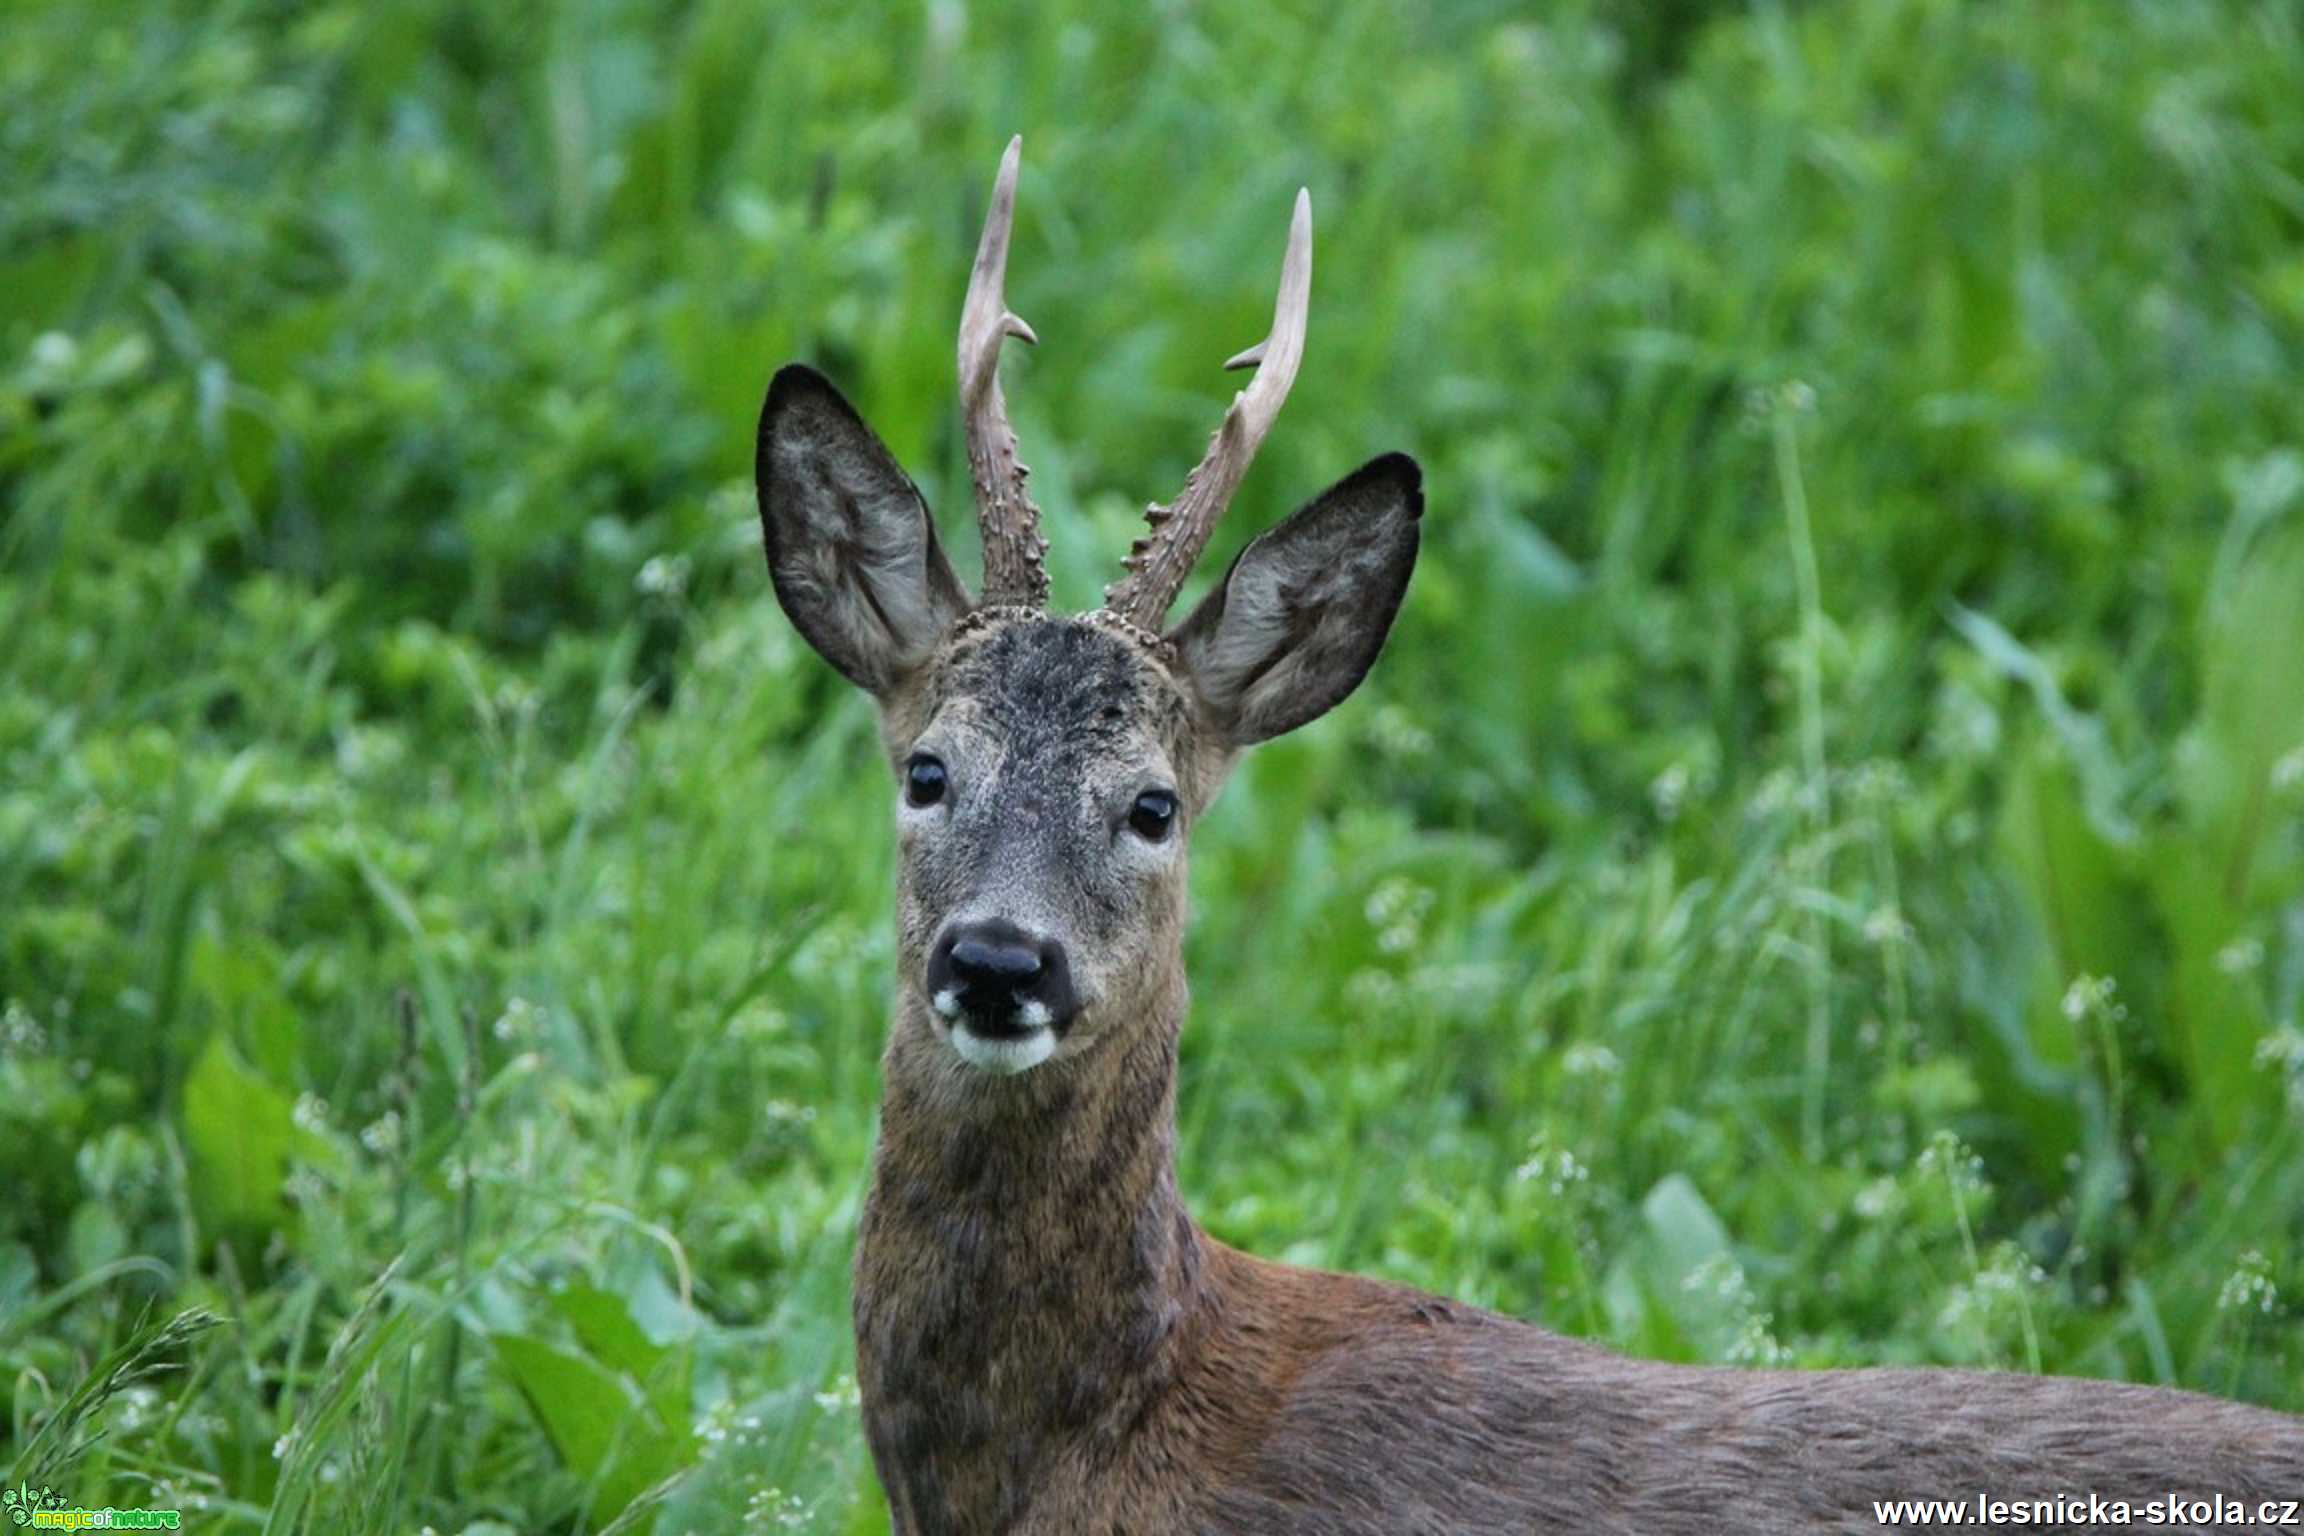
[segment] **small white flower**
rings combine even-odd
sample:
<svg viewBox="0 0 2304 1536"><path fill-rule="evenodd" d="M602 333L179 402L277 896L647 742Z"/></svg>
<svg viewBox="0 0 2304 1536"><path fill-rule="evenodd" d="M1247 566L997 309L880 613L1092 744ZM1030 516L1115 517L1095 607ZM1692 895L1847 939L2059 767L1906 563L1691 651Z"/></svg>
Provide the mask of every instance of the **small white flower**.
<svg viewBox="0 0 2304 1536"><path fill-rule="evenodd" d="M1408 712L1395 704L1387 704L1376 712L1368 726L1369 733L1380 753L1399 759L1414 759L1428 756L1434 748L1433 737L1417 724Z"/></svg>
<svg viewBox="0 0 2304 1536"><path fill-rule="evenodd" d="M1882 906L1868 915L1861 930L1865 940L1877 947L1884 947L1892 943L1908 943L1912 937L1912 930L1898 909L1892 906Z"/></svg>
<svg viewBox="0 0 2304 1536"><path fill-rule="evenodd" d="M2071 982L2062 1000L2061 1009L2068 1021L2078 1023L2094 1014L2114 1022L2125 1020L2126 1006L2118 1001L2116 981L2112 978L2081 974Z"/></svg>
<svg viewBox="0 0 2304 1536"><path fill-rule="evenodd" d="M1614 1052L1604 1045L1592 1042L1580 1042L1563 1053L1561 1064L1564 1075L1575 1078L1616 1076L1621 1070L1621 1061Z"/></svg>
<svg viewBox="0 0 2304 1536"><path fill-rule="evenodd" d="M2304 785L2304 744L2284 755L2275 763L2271 775L2271 785L2277 791L2289 791Z"/></svg>
<svg viewBox="0 0 2304 1536"><path fill-rule="evenodd" d="M854 1410L860 1407L860 1390L854 1378L849 1375L843 1375L836 1379L829 1389L814 1395L814 1400L819 1409L828 1413Z"/></svg>
<svg viewBox="0 0 2304 1536"><path fill-rule="evenodd" d="M0 1017L0 1049L13 1053L37 1053L46 1047L46 1035L38 1021L16 1000L10 999Z"/></svg>
<svg viewBox="0 0 2304 1536"><path fill-rule="evenodd" d="M1956 1134L1948 1130L1938 1130L1916 1159L1916 1168L1924 1175L1944 1177L1955 1189L1975 1187L1983 1183L1984 1167L1982 1159L1967 1147Z"/></svg>
<svg viewBox="0 0 2304 1536"><path fill-rule="evenodd" d="M59 373L69 370L78 360L79 346L75 338L65 332L47 331L35 338L30 348L31 361L41 370Z"/></svg>
<svg viewBox="0 0 2304 1536"><path fill-rule="evenodd" d="M2260 965L2264 957L2264 947L2260 940L2251 937L2236 940L2224 946L2217 954L2217 967L2227 975L2241 975L2253 970Z"/></svg>
<svg viewBox="0 0 2304 1536"><path fill-rule="evenodd" d="M1857 1192L1852 1201L1852 1207L1856 1215L1868 1221L1879 1221L1891 1217L1901 1209L1904 1199L1902 1188L1894 1178L1883 1176L1870 1181Z"/></svg>
<svg viewBox="0 0 2304 1536"><path fill-rule="evenodd" d="M536 1032L540 1018L540 1010L523 997L515 996L508 1000L502 1012L494 1022L491 1031L496 1039L507 1042L530 1039Z"/></svg>
<svg viewBox="0 0 2304 1536"><path fill-rule="evenodd" d="M379 1156L385 1156L397 1151L401 1143L401 1119L397 1110L386 1110L384 1114L360 1131L359 1140L368 1151Z"/></svg>
<svg viewBox="0 0 2304 1536"><path fill-rule="evenodd" d="M677 600L684 592L690 574L690 560L684 555L658 555L650 557L643 565L636 578L636 589L644 595L664 597Z"/></svg>
<svg viewBox="0 0 2304 1536"><path fill-rule="evenodd" d="M2228 1312L2255 1312L2268 1315L2276 1310L2279 1298L2271 1274L2270 1262L2260 1250L2250 1249L2242 1254L2234 1271L2220 1287L2217 1302L2218 1310Z"/></svg>
<svg viewBox="0 0 2304 1536"><path fill-rule="evenodd" d="M1537 1184L1555 1198L1563 1198L1589 1181L1589 1169L1571 1150L1551 1145L1546 1138L1539 1136L1531 1140L1529 1157L1514 1172L1516 1182Z"/></svg>
<svg viewBox="0 0 2304 1536"><path fill-rule="evenodd" d="M1687 796L1691 775L1686 765L1675 762L1658 774L1649 786L1650 799L1659 819L1668 822L1676 819Z"/></svg>
<svg viewBox="0 0 2304 1536"><path fill-rule="evenodd" d="M2292 1072L2304 1070L2304 1033L2293 1026L2282 1026L2267 1033L2257 1044L2253 1054L2253 1063L2259 1067L2276 1067Z"/></svg>
<svg viewBox="0 0 2304 1536"><path fill-rule="evenodd" d="M1793 1362L1792 1351L1772 1335L1772 1313L1756 1312L1745 1317L1736 1335L1731 1340L1725 1352L1726 1361L1732 1364L1780 1368Z"/></svg>

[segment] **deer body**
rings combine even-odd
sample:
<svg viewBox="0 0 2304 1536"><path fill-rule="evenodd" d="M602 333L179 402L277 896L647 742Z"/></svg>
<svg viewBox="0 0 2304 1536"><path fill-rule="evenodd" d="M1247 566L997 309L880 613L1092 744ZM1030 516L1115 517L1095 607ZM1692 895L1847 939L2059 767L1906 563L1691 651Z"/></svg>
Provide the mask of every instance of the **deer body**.
<svg viewBox="0 0 2304 1536"><path fill-rule="evenodd" d="M1309 205L1300 196L1271 338L1239 359L1259 368L1174 505L1157 508L1102 612L1048 615L1041 540L997 382L1001 338L1032 336L1001 298L1017 164L1009 147L964 313L959 363L970 460L987 529L987 600L974 603L944 557L919 492L836 390L804 367L779 372L763 409L758 468L764 534L778 597L805 639L876 700L899 793L898 1001L885 1052L881 1134L855 1262L855 1322L866 1435L903 1536L1445 1533L1875 1530L1874 1500L2087 1497L2164 1498L2304 1499L2304 1421L2191 1394L2098 1382L1955 1371L1759 1371L1640 1363L1497 1315L1376 1281L1261 1262L1201 1234L1182 1204L1174 1173L1176 1047L1185 1014L1183 841L1243 748L1316 718L1356 687L1381 646L1414 564L1422 502L1417 466L1398 454L1373 461L1252 542L1191 616L1162 633L1163 615L1278 408L1301 354L1310 269Z"/></svg>
<svg viewBox="0 0 2304 1536"><path fill-rule="evenodd" d="M2080 1495L2136 1502L2173 1494L2271 1500L2304 1497L2304 1425L2274 1413L2160 1388L1996 1373L1883 1369L1807 1372L1673 1366L1636 1361L1481 1310L1370 1279L1296 1269L1243 1255L1202 1234L1186 1214L1172 1174L1173 1054L1153 1047L1089 1081L1002 1079L985 1117L937 1118L918 1095L940 1067L902 1024L890 1046L883 1130L856 1263L856 1319L867 1432L900 1532L1091 1536L1411 1536L1551 1532L1684 1533L1874 1531L1873 1500Z"/></svg>

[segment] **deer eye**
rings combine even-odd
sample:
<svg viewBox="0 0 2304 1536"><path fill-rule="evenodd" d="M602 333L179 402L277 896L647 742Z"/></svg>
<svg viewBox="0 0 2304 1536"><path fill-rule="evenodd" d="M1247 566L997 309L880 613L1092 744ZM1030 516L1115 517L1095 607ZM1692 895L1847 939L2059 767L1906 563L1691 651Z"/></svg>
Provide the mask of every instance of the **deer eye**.
<svg viewBox="0 0 2304 1536"><path fill-rule="evenodd" d="M1170 792L1154 790L1145 792L1137 797L1129 813L1128 825L1140 838L1156 843L1165 840L1171 831L1178 808L1176 797Z"/></svg>
<svg viewBox="0 0 2304 1536"><path fill-rule="evenodd" d="M907 803L915 807L932 807L943 799L947 788L947 772L943 763L931 755L920 753L912 756L905 769L904 792Z"/></svg>

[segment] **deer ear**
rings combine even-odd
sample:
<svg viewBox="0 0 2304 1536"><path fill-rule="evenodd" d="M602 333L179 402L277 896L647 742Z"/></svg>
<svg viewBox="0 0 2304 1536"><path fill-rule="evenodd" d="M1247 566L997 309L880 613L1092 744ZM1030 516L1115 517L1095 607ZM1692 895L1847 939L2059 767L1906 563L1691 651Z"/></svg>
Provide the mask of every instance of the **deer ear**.
<svg viewBox="0 0 2304 1536"><path fill-rule="evenodd" d="M797 363L781 369L770 384L762 411L756 450L756 487L768 562L778 601L801 635L841 674L877 696L884 696L924 659L950 624L970 608L971 600L938 544L931 516L919 492L875 434L823 375Z"/></svg>
<svg viewBox="0 0 2304 1536"><path fill-rule="evenodd" d="M1216 589L1169 635L1203 704L1236 748L1269 739L1315 719L1346 697L1362 680L1381 648L1406 589L1418 547L1422 498L1420 469L1412 458L1395 453L1373 460L1249 543Z"/></svg>

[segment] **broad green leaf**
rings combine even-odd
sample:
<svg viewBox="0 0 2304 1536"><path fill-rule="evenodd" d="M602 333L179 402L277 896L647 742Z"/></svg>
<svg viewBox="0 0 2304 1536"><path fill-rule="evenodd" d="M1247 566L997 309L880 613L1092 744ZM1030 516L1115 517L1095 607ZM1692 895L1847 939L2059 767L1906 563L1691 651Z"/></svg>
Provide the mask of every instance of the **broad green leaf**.
<svg viewBox="0 0 2304 1536"><path fill-rule="evenodd" d="M70 1220L67 1243L74 1273L84 1275L100 1269L120 1258L128 1249L128 1236L119 1216L108 1203L90 1199L76 1208Z"/></svg>
<svg viewBox="0 0 2304 1536"><path fill-rule="evenodd" d="M277 947L257 936L203 932L194 939L187 965L191 990L214 1010L214 1016L232 1023L234 1041L259 1073L272 1081L288 1080L297 1069L299 1020L279 985L284 962Z"/></svg>
<svg viewBox="0 0 2304 1536"><path fill-rule="evenodd" d="M588 1485L592 1523L604 1526L641 1493L675 1471L688 1459L689 1446L685 1428L668 1426L634 1382L596 1361L521 1335L501 1334L492 1337L498 1358L546 1431L563 1463Z"/></svg>
<svg viewBox="0 0 2304 1536"><path fill-rule="evenodd" d="M2194 1115L2219 1147L2230 1148L2250 1136L2271 1104L2276 1081L2256 1066L2254 1056L2268 1022L2252 976L2234 970L2223 957L2241 933L2243 910L2231 900L2223 863L2209 847L2170 840L2152 865L2151 884L2170 940L2172 972L2166 999L2166 1022L2187 1079Z"/></svg>
<svg viewBox="0 0 2304 1536"><path fill-rule="evenodd" d="M252 1072L220 1032L212 1034L183 1088L182 1114L192 1167L194 1196L204 1220L219 1226L244 1228L276 1226L284 1213L283 1184L297 1139L290 1098Z"/></svg>
<svg viewBox="0 0 2304 1536"><path fill-rule="evenodd" d="M2025 753L2016 765L2000 828L2002 851L2033 911L2044 943L2043 964L2027 1023L2027 1043L2040 1064L2066 1070L2078 1063L2079 1049L2059 1006L2067 983L2080 974L2119 977L2140 957L2133 908L2135 894L2125 875L2125 860L2087 815L2073 774L2044 743Z"/></svg>
<svg viewBox="0 0 2304 1536"><path fill-rule="evenodd" d="M2202 632L2203 701L2199 718L2179 748L2177 784L2193 838L2214 854L2226 901L2252 907L2278 900L2292 888L2298 860L2292 842L2279 836L2278 786L2273 781L2282 761L2304 750L2304 554L2304 525L2291 524L2254 539L2211 594Z"/></svg>
<svg viewBox="0 0 2304 1536"><path fill-rule="evenodd" d="M2024 1144L2036 1168L2054 1168L2080 1142L2083 1126L2075 1075L2083 1065L2083 1046L2063 1005L2068 986L2080 975L2112 977L2133 1002L2137 997L2148 940L2138 921L2139 897L2128 875L2126 853L2108 839L2086 807L2075 771L2048 742L2036 742L2015 761L1999 828L1999 850L2031 917L2029 980L2021 1008L1982 1008L1976 1017L1996 1027L1990 1046L2006 1065L1978 1076L1987 1105L2016 1119L2025 1129Z"/></svg>
<svg viewBox="0 0 2304 1536"><path fill-rule="evenodd" d="M1629 1332L1635 1349L1668 1357L1701 1356L1723 1340L1722 1318L1688 1283L1707 1262L1733 1259L1727 1230L1688 1176L1675 1171L1658 1182L1641 1202L1642 1234L1613 1267L1603 1283L1603 1299L1621 1334Z"/></svg>
<svg viewBox="0 0 2304 1536"><path fill-rule="evenodd" d="M570 1322L587 1352L598 1362L628 1377L643 1389L660 1418L670 1425L684 1424L689 1413L687 1355L655 1342L641 1329L623 1298L603 1289L579 1283L554 1294L551 1304Z"/></svg>
<svg viewBox="0 0 2304 1536"><path fill-rule="evenodd" d="M1641 1203L1641 1215L1653 1249L1652 1275L1675 1288L1681 1287L1702 1264L1730 1254L1728 1231L1689 1178L1676 1171L1659 1181Z"/></svg>

